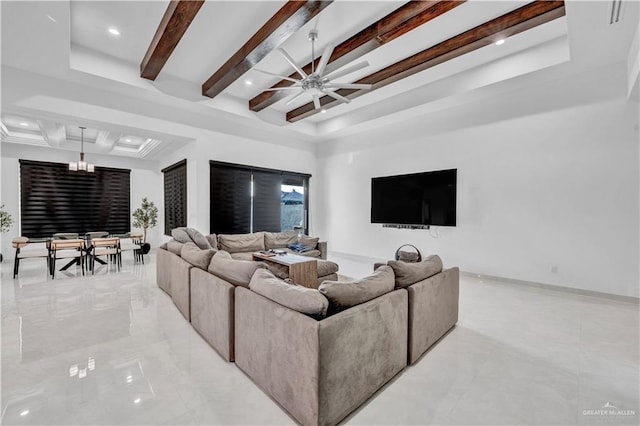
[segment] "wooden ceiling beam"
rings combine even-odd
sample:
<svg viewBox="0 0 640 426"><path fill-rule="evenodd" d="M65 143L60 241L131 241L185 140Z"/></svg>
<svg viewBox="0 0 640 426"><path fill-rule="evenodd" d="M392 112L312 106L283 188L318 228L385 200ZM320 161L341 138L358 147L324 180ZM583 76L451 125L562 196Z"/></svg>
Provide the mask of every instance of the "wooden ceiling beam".
<svg viewBox="0 0 640 426"><path fill-rule="evenodd" d="M466 1L431 0L427 1L410 1L338 45L333 51L326 70L326 74L349 63L421 25L445 13ZM256 112L270 106L291 94L284 91L264 91L249 101L249 109ZM271 87L273 88L292 86L293 82L282 80ZM307 73L311 73L311 64L310 62L302 68ZM294 72L288 78L299 78L298 74Z"/></svg>
<svg viewBox="0 0 640 426"><path fill-rule="evenodd" d="M163 67L188 28L203 4L205 0L171 0L159 25L147 51L140 65L140 73L141 77L151 80L155 80Z"/></svg>
<svg viewBox="0 0 640 426"><path fill-rule="evenodd" d="M202 95L213 98L254 66L275 48L287 39L330 4L334 0L326 0L322 1L314 0L306 1L290 0L274 15L221 67L202 85Z"/></svg>
<svg viewBox="0 0 640 426"><path fill-rule="evenodd" d="M365 77L355 82L374 85L371 90L340 89L334 92L344 97L352 99L432 67L493 43L500 39L517 34L565 15L564 0L537 0L513 11L478 26L413 55ZM319 112L311 102L289 112L285 115L288 122L295 122ZM328 109L341 103L328 96L323 96L320 100L322 107Z"/></svg>

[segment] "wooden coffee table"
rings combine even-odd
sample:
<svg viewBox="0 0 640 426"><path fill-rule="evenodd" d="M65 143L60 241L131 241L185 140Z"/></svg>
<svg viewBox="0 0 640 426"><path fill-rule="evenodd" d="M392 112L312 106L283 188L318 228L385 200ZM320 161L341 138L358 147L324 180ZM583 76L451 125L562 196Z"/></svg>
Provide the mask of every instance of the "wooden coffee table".
<svg viewBox="0 0 640 426"><path fill-rule="evenodd" d="M285 266L288 268L288 275L296 284L310 288L318 288L317 277L317 259L288 253L284 254L266 254L259 252L253 253L253 258Z"/></svg>

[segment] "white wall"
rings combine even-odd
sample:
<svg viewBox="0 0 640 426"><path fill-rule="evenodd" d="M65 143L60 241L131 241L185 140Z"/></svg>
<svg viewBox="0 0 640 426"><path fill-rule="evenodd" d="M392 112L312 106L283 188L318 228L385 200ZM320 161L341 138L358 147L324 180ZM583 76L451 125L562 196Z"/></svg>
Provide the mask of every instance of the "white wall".
<svg viewBox="0 0 640 426"><path fill-rule="evenodd" d="M14 217L14 224L11 230L3 236L1 246L2 252L7 259L13 258L13 250L11 246L11 238L20 235L19 222L19 208L20 204L19 191L19 159L68 163L68 161L77 159L77 153L40 147L14 144L3 142L0 173L2 174L2 199L0 203L4 203L6 210ZM131 207L132 211L140 206L143 197L147 197L161 209L163 196L161 175L156 161L146 161L121 157L90 154L87 159L98 166L124 168L131 169ZM148 231L147 239L153 247L161 242L161 227L157 226L153 229Z"/></svg>
<svg viewBox="0 0 640 426"><path fill-rule="evenodd" d="M639 297L639 188L638 103L616 100L527 116L433 135L429 122L418 120L330 142L319 150L318 171L320 186L317 196L323 201L317 225L329 241L331 251L380 258L391 258L398 246L408 242L418 246L424 254L438 253L447 266L459 265L465 271L635 297ZM457 227L440 227L429 231L387 229L370 223L370 181L372 177L443 169L458 168Z"/></svg>
<svg viewBox="0 0 640 426"><path fill-rule="evenodd" d="M183 159L187 158L187 180L188 184L187 203L188 226L196 228L205 234L209 233L210 224L209 199L209 161L212 160L312 174L310 182L310 234L315 232L314 219L316 209L319 203L314 186L317 179L315 175L315 152L305 143L301 143L300 149L267 143L261 141L194 128L190 134L195 140L184 148L163 157L160 163L161 169Z"/></svg>

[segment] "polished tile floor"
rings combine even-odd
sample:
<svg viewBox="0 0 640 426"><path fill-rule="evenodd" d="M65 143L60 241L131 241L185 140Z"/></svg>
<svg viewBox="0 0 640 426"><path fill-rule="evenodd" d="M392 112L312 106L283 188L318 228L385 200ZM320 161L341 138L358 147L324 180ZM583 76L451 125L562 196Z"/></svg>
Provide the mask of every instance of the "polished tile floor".
<svg viewBox="0 0 640 426"><path fill-rule="evenodd" d="M1 270L2 354L1 396L3 425L162 425L293 424L293 420L233 365L222 360L188 325L167 296L155 284L155 260L153 253L142 266L126 258L121 272L103 266L94 276L78 276L78 271L57 274L55 281L46 277L44 260L23 261L19 279L13 280L11 260L5 260ZM578 424L639 424L639 312L638 305L519 285L463 277L461 283L460 319L456 327L415 365L406 369L345 421L349 424L543 425ZM353 260L336 258L344 275L361 276L372 267Z"/></svg>

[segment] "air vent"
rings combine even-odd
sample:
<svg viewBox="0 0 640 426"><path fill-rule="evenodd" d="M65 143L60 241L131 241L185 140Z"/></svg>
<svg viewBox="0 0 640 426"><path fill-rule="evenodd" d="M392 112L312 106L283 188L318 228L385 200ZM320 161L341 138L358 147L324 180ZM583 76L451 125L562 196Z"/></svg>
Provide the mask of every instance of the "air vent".
<svg viewBox="0 0 640 426"><path fill-rule="evenodd" d="M610 4L610 24L612 25L617 23L621 21L622 18L623 0L612 0Z"/></svg>

